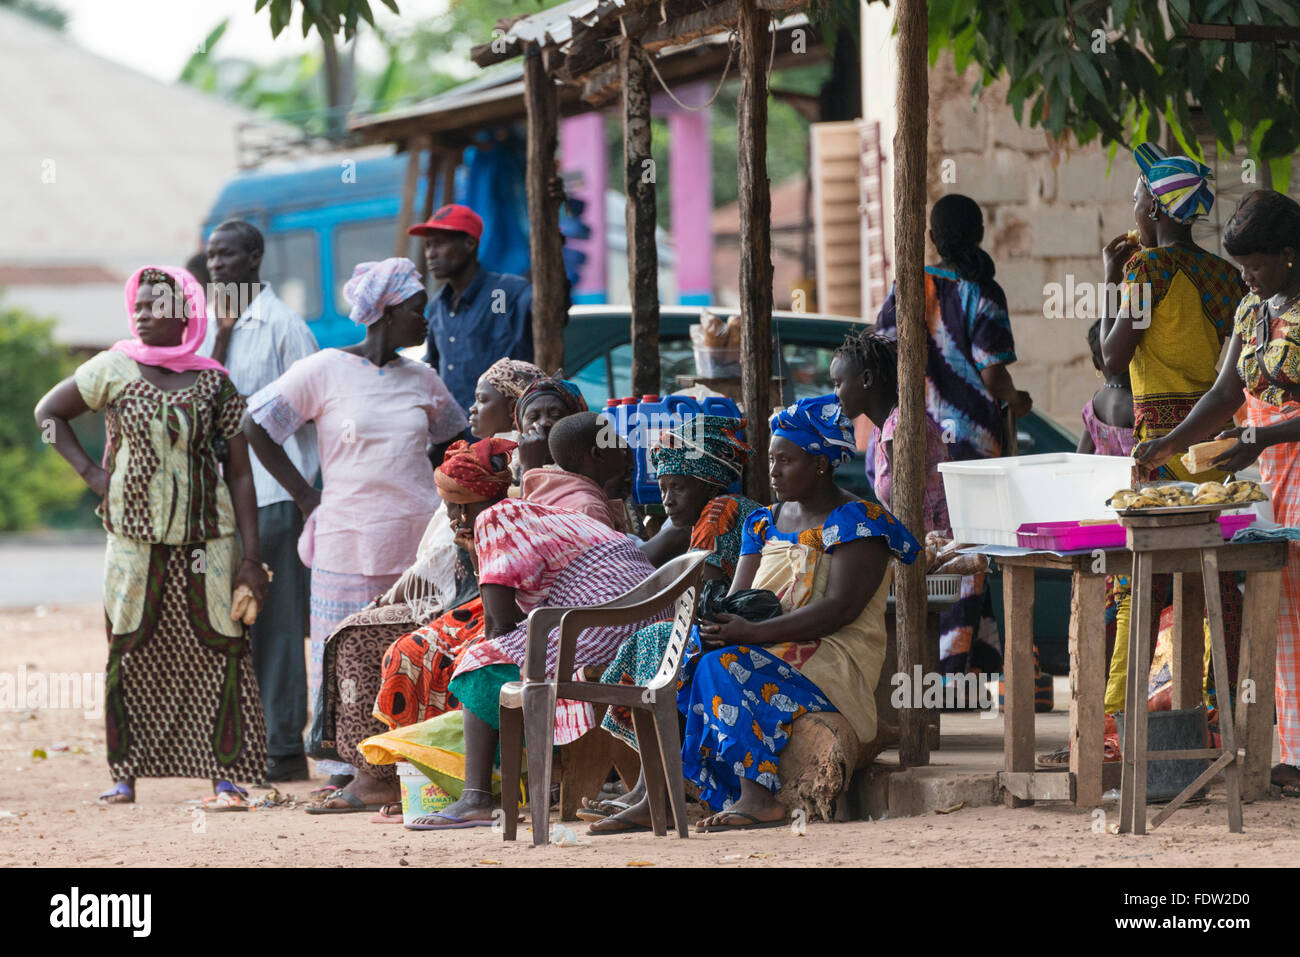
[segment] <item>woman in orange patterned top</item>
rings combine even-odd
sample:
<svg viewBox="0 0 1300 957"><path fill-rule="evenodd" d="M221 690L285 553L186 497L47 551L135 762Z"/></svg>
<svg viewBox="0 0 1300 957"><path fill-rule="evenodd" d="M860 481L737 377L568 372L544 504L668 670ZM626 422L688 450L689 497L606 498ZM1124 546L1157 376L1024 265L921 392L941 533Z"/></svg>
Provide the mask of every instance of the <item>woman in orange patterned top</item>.
<svg viewBox="0 0 1300 957"><path fill-rule="evenodd" d="M1195 443L1211 438L1245 399L1249 424L1220 433L1239 440L1211 464L1234 473L1258 460L1263 481L1268 486L1275 520L1288 526L1300 526L1300 261L1300 203L1271 189L1250 192L1224 229L1224 247L1239 263L1250 291L1237 308L1234 333L1216 382L1176 428L1163 438L1142 443L1134 451L1135 458L1149 466L1160 466ZM1300 796L1300 545L1292 541L1289 561L1282 572L1281 599L1278 616L1276 706L1282 761L1272 769L1271 781L1289 796Z"/></svg>

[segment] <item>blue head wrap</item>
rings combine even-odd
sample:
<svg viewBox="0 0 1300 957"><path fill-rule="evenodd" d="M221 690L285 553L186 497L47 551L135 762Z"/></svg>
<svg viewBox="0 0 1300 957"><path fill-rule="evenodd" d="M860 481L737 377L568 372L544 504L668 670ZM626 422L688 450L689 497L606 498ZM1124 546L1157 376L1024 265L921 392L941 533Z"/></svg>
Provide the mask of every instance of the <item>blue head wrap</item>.
<svg viewBox="0 0 1300 957"><path fill-rule="evenodd" d="M827 456L833 469L853 460L856 454L856 445L852 424L844 414L833 393L823 396L801 399L794 404L773 414L769 422L772 435L787 439L811 454Z"/></svg>

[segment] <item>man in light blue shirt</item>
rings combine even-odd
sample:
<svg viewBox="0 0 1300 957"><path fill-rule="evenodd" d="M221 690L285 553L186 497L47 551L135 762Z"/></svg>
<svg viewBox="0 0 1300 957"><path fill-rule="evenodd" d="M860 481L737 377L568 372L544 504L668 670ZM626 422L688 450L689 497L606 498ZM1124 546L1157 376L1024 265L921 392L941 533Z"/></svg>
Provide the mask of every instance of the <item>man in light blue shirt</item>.
<svg viewBox="0 0 1300 957"><path fill-rule="evenodd" d="M302 734L307 718L307 687L304 643L309 632L310 573L298 558L297 545L304 519L292 499L255 456L250 455L257 498L262 556L274 575L265 604L251 630L252 655L267 725L268 761L266 780L271 783L309 778ZM248 397L281 376L294 362L319 350L306 322L280 299L258 276L264 248L262 234L248 222L229 220L214 228L206 244L207 264L212 282L209 300L212 316L201 352L224 363L239 394ZM315 426L309 422L285 442L284 448L301 474L314 480L319 468Z"/></svg>

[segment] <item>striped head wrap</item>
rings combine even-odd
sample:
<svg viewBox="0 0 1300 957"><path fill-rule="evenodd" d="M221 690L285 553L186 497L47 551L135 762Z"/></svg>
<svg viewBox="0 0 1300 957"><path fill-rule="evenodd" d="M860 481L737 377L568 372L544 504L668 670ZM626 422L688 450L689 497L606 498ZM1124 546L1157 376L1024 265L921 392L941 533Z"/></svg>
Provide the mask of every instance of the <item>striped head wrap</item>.
<svg viewBox="0 0 1300 957"><path fill-rule="evenodd" d="M484 372L480 379L507 398L517 401L527 388L536 380L543 377L541 369L532 363L508 358L501 358Z"/></svg>
<svg viewBox="0 0 1300 957"><path fill-rule="evenodd" d="M536 398L544 395L557 397L565 406L569 415L588 411L588 406L577 385L570 381L551 376L543 376L536 379L524 389L517 401L514 416L515 429L522 431L522 418L527 404Z"/></svg>
<svg viewBox="0 0 1300 957"><path fill-rule="evenodd" d="M675 428L661 433L658 446L651 450L651 461L658 475L687 475L726 489L739 479L752 453L752 447L735 434L746 426L744 419L712 415L696 415Z"/></svg>
<svg viewBox="0 0 1300 957"><path fill-rule="evenodd" d="M833 394L821 396L801 399L794 404L773 414L769 422L772 436L785 438L811 454L827 456L833 469L852 460L857 454L853 428Z"/></svg>
<svg viewBox="0 0 1300 957"><path fill-rule="evenodd" d="M472 444L462 439L455 442L447 449L442 463L435 472L434 476L439 494L444 501L456 504L467 504L503 498L513 480L508 461L517 444L511 441L497 438L486 438ZM505 456L505 466L499 470L494 467L492 458L497 455Z"/></svg>
<svg viewBox="0 0 1300 957"><path fill-rule="evenodd" d="M344 297L352 307L349 318L360 325L367 327L382 318L385 307L402 303L424 290L424 285L414 263L404 257L394 257L377 262L366 262L358 264L343 290Z"/></svg>
<svg viewBox="0 0 1300 957"><path fill-rule="evenodd" d="M1147 187L1161 207L1173 219L1181 223L1190 223L1208 214L1214 202L1213 173L1209 167L1187 156L1169 156L1156 144L1148 142L1138 145L1134 150L1134 157Z"/></svg>

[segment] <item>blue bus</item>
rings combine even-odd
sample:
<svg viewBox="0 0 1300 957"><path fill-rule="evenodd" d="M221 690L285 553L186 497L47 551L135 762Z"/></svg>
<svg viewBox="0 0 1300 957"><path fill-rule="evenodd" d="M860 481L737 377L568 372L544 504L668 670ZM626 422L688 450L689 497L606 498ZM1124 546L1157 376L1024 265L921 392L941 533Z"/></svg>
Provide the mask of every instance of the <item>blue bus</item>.
<svg viewBox="0 0 1300 957"><path fill-rule="evenodd" d="M349 307L341 293L356 263L392 257L407 161L403 154L356 159L341 154L280 168L262 168L238 174L223 187L202 227L203 240L218 223L231 218L244 219L261 229L266 243L261 275L284 301L307 320L321 347L342 347L359 341L363 332L348 319ZM412 237L408 254L422 267L419 241ZM421 174L415 208L422 210L426 177ZM427 153L422 159L422 167L428 164Z"/></svg>

